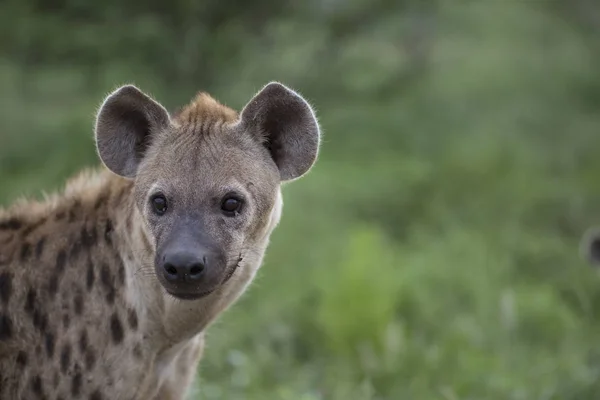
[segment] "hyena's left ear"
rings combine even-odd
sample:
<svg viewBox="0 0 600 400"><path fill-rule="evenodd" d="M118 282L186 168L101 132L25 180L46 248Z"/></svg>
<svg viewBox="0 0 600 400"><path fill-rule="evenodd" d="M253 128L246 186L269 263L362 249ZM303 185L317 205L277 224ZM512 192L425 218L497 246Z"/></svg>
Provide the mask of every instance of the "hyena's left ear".
<svg viewBox="0 0 600 400"><path fill-rule="evenodd" d="M129 178L135 177L138 167L144 156L147 148L156 134L170 126L170 117L165 108L133 85L124 85L109 95L101 106L96 119L95 136L98 153L101 159L108 169L121 176Z"/></svg>
<svg viewBox="0 0 600 400"><path fill-rule="evenodd" d="M585 232L581 241L580 247L581 255L591 264L595 266L600 266L600 228L592 228Z"/></svg>
<svg viewBox="0 0 600 400"><path fill-rule="evenodd" d="M296 179L307 173L316 161L320 142L320 128L314 112L308 102L296 92L277 82L272 82L267 85L246 105L241 113L240 123L243 129L261 140L270 152L272 157L279 169L282 182Z"/></svg>

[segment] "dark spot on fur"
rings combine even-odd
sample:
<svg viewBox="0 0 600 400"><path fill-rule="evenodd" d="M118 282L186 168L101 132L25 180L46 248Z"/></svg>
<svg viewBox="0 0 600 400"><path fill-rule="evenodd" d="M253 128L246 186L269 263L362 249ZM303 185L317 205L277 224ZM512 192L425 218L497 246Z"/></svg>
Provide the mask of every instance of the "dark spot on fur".
<svg viewBox="0 0 600 400"><path fill-rule="evenodd" d="M58 290L58 280L59 278L57 274L53 274L50 279L48 287L49 294L53 297L55 296Z"/></svg>
<svg viewBox="0 0 600 400"><path fill-rule="evenodd" d="M48 319L47 321L47 316L43 314L36 308L35 308L33 312L33 321L34 327L36 327L41 333L45 333L47 327Z"/></svg>
<svg viewBox="0 0 600 400"><path fill-rule="evenodd" d="M32 379L31 382L31 386L32 390L36 395L40 397L43 396L43 392L42 381L39 375L35 375Z"/></svg>
<svg viewBox="0 0 600 400"><path fill-rule="evenodd" d="M72 292L69 292L65 290L64 289L61 293L61 306L63 310L69 310L70 306L69 302L70 300L70 295L72 295Z"/></svg>
<svg viewBox="0 0 600 400"><path fill-rule="evenodd" d="M74 222L76 218L78 210L79 210L80 206L81 205L79 200L75 200L72 205L68 212L68 222Z"/></svg>
<svg viewBox="0 0 600 400"><path fill-rule="evenodd" d="M27 353L26 353L23 351L19 351L18 356L17 354L16 362L20 367L24 367L26 366L28 362L28 358Z"/></svg>
<svg viewBox="0 0 600 400"><path fill-rule="evenodd" d="M89 372L90 371L92 370L94 366L96 361L96 357L94 352L91 348L86 352L85 357L85 362L86 368Z"/></svg>
<svg viewBox="0 0 600 400"><path fill-rule="evenodd" d="M126 228L127 232L131 232L132 230L132 213L129 213L126 218Z"/></svg>
<svg viewBox="0 0 600 400"><path fill-rule="evenodd" d="M110 273L109 266L105 263L103 263L101 267L100 276L101 281L104 286L107 287L112 286L111 278Z"/></svg>
<svg viewBox="0 0 600 400"><path fill-rule="evenodd" d="M59 383L59 377L58 372L55 371L54 373L53 380L53 385L55 389L58 387Z"/></svg>
<svg viewBox="0 0 600 400"><path fill-rule="evenodd" d="M46 222L46 217L42 217L37 221L24 228L22 232L21 233L22 237L25 237L42 225Z"/></svg>
<svg viewBox="0 0 600 400"><path fill-rule="evenodd" d="M84 248L89 248L95 245L97 241L97 233L95 229L88 230L86 226L84 225L81 230L80 237L81 235L81 242Z"/></svg>
<svg viewBox="0 0 600 400"><path fill-rule="evenodd" d="M75 312L77 315L81 315L83 312L84 299L81 293L79 291L75 296L73 300Z"/></svg>
<svg viewBox="0 0 600 400"><path fill-rule="evenodd" d="M55 338L53 333L49 332L47 332L45 336L45 346L48 357L51 358L54 356L55 344Z"/></svg>
<svg viewBox="0 0 600 400"><path fill-rule="evenodd" d="M1 253L0 254L0 266L2 266L8 264L10 261L9 254ZM1 248L1 243L0 246Z"/></svg>
<svg viewBox="0 0 600 400"><path fill-rule="evenodd" d="M0 266L4 266L4 265L8 264L9 260L7 255L0 253ZM0 244L1 246L1 242Z"/></svg>
<svg viewBox="0 0 600 400"><path fill-rule="evenodd" d="M38 260L40 258L43 252L45 245L45 241L46 241L45 237L43 237L39 239L35 247L35 256Z"/></svg>
<svg viewBox="0 0 600 400"><path fill-rule="evenodd" d="M101 268L100 274L100 278L103 285L106 291L106 298L109 304L113 304L115 299L115 289L108 265L104 263Z"/></svg>
<svg viewBox="0 0 600 400"><path fill-rule="evenodd" d="M107 219L104 233L104 237L106 242L110 245L112 244L112 240L113 224L111 219Z"/></svg>
<svg viewBox="0 0 600 400"><path fill-rule="evenodd" d="M108 200L108 193L103 193L97 198L95 203L94 206L94 210L97 211L98 211L103 204Z"/></svg>
<svg viewBox="0 0 600 400"><path fill-rule="evenodd" d="M89 400L102 400L102 396L99 390L96 390L90 395Z"/></svg>
<svg viewBox="0 0 600 400"><path fill-rule="evenodd" d="M58 254L57 253L56 264L56 269L58 273L63 273L66 262L66 254L64 250L60 250Z"/></svg>
<svg viewBox="0 0 600 400"><path fill-rule="evenodd" d="M0 221L0 230L17 230L21 228L23 224L20 220L15 217L13 217L9 219L4 221Z"/></svg>
<svg viewBox="0 0 600 400"><path fill-rule="evenodd" d="M27 259L31 254L31 245L28 243L23 243L21 247L20 254L20 258L21 262L23 262L27 260Z"/></svg>
<svg viewBox="0 0 600 400"><path fill-rule="evenodd" d="M7 340L11 338L13 334L13 323L11 319L8 315L4 314L0 314L0 341Z"/></svg>
<svg viewBox="0 0 600 400"><path fill-rule="evenodd" d="M80 372L78 372L73 376L71 388L71 393L73 397L75 397L79 396L81 392L82 382L82 376Z"/></svg>
<svg viewBox="0 0 600 400"><path fill-rule="evenodd" d="M94 267L94 266L90 258L88 261L86 279L86 285L88 290L92 288L95 280Z"/></svg>
<svg viewBox="0 0 600 400"><path fill-rule="evenodd" d="M124 332L122 324L117 314L113 312L113 314L110 321L110 329L112 338L114 343L117 344L121 343L124 337Z"/></svg>
<svg viewBox="0 0 600 400"><path fill-rule="evenodd" d="M70 363L71 359L71 347L69 343L66 343L63 347L61 352L60 359L61 370L64 375L66 373Z"/></svg>
<svg viewBox="0 0 600 400"><path fill-rule="evenodd" d="M28 291L26 298L25 306L25 310L29 315L33 314L35 307L36 295L37 297L36 292L34 289L30 288Z"/></svg>
<svg viewBox="0 0 600 400"><path fill-rule="evenodd" d="M70 250L70 254L69 254L71 258L74 258L78 256L82 249L82 244L81 240L74 240L73 242Z"/></svg>
<svg viewBox="0 0 600 400"><path fill-rule="evenodd" d="M66 213L63 209L55 214L55 221L58 221L64 219L66 215Z"/></svg>
<svg viewBox="0 0 600 400"><path fill-rule="evenodd" d="M9 301L12 294L12 274L9 272L4 272L0 274L0 298L4 304L8 304Z"/></svg>
<svg viewBox="0 0 600 400"><path fill-rule="evenodd" d="M87 331L84 329L81 333L79 343L79 348L82 354L87 350L88 344L88 340Z"/></svg>
<svg viewBox="0 0 600 400"><path fill-rule="evenodd" d="M136 330L138 326L138 317L136 312L134 309L130 309L128 315L128 320L130 327L134 330Z"/></svg>
<svg viewBox="0 0 600 400"><path fill-rule="evenodd" d="M121 260L119 260L118 275L118 280L121 285L123 285L125 282L125 269L123 264Z"/></svg>
<svg viewBox="0 0 600 400"><path fill-rule="evenodd" d="M115 300L115 298L116 294L114 289L111 289L106 295L106 299L109 304L114 304Z"/></svg>
<svg viewBox="0 0 600 400"><path fill-rule="evenodd" d="M63 316L63 326L65 329L69 327L70 325L70 317L68 313L65 313Z"/></svg>

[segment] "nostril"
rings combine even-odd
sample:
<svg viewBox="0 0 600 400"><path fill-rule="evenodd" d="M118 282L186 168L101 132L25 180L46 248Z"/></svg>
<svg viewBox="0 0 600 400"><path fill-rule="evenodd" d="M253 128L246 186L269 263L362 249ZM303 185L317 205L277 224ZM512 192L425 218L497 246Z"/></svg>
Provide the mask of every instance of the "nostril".
<svg viewBox="0 0 600 400"><path fill-rule="evenodd" d="M168 264L165 266L165 270L169 276L170 275L171 277L175 277L178 275L178 271L177 270L173 265Z"/></svg>
<svg viewBox="0 0 600 400"><path fill-rule="evenodd" d="M198 275L201 275L204 269L204 265L202 264L195 264L190 268L189 273L191 278L196 278L200 276Z"/></svg>

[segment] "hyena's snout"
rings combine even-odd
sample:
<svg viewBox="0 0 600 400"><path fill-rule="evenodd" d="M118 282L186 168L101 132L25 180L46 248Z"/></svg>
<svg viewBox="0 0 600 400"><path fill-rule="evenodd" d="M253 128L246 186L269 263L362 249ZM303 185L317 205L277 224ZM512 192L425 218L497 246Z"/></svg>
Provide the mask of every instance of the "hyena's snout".
<svg viewBox="0 0 600 400"><path fill-rule="evenodd" d="M203 251L187 251L172 251L165 254L163 259L162 268L165 279L170 282L182 284L189 282L191 283L198 282L202 279L207 263L207 258Z"/></svg>
<svg viewBox="0 0 600 400"><path fill-rule="evenodd" d="M155 268L161 284L173 296L183 299L195 299L207 295L216 289L223 280L223 276L227 268L225 258L214 244L209 241L196 238L178 236L173 238L158 251Z"/></svg>

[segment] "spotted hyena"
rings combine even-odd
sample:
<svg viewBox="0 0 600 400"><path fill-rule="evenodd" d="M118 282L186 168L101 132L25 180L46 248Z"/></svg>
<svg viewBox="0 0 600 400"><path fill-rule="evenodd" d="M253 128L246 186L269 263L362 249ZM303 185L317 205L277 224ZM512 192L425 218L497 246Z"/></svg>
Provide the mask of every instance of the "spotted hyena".
<svg viewBox="0 0 600 400"><path fill-rule="evenodd" d="M103 168L83 172L68 183L64 191L41 202L21 201L0 213L0 399L68 399L111 400L182 399L193 378L203 347L204 333L209 324L241 295L259 269L270 235L280 218L282 208L281 183L299 178L310 170L317 157L320 138L319 126L311 106L297 93L274 81L254 96L239 114L202 92L177 114L169 114L164 107L134 86L123 86L106 97L97 115L94 137Z"/></svg>

